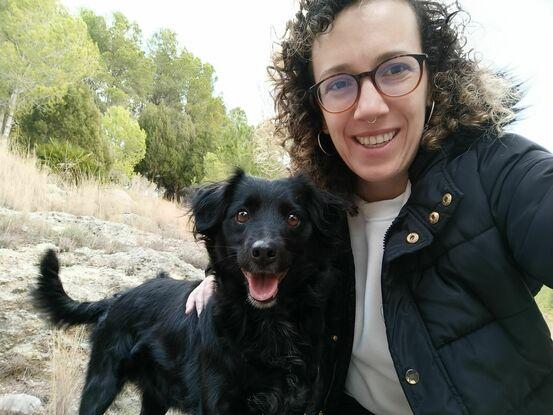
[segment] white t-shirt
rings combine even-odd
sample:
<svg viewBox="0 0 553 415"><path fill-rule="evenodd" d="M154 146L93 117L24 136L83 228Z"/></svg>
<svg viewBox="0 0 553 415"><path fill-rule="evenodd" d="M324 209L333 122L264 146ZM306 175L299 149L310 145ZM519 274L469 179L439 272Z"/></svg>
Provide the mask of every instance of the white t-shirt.
<svg viewBox="0 0 553 415"><path fill-rule="evenodd" d="M356 314L353 350L345 386L346 393L353 397L364 407L377 415L413 415L402 389L389 351L382 309L381 276L384 237L386 232L410 196L411 186L408 181L406 192L393 199L368 203L359 198L356 200L359 211L359 215L347 217L355 267Z"/></svg>

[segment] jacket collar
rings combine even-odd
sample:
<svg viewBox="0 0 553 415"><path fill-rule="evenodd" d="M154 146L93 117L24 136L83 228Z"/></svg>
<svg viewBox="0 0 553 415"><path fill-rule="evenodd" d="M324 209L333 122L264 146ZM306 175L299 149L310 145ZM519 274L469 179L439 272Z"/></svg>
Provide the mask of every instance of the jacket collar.
<svg viewBox="0 0 553 415"><path fill-rule="evenodd" d="M452 134L441 142L439 148L433 150L426 148L426 146L421 145L413 162L409 170L409 176L412 183L416 182L420 176L434 165L447 158L451 159L460 155L468 150L476 141L489 134L486 130L468 129L462 129L457 132Z"/></svg>
<svg viewBox="0 0 553 415"><path fill-rule="evenodd" d="M460 132L447 138L438 150L430 150L421 146L410 168L409 173L412 186L411 196L392 225L387 234L389 238L386 242L386 259L390 261L402 255L418 251L429 245L437 234L443 230L453 216L464 195L447 168L449 162L470 149L471 145L479 136Z"/></svg>

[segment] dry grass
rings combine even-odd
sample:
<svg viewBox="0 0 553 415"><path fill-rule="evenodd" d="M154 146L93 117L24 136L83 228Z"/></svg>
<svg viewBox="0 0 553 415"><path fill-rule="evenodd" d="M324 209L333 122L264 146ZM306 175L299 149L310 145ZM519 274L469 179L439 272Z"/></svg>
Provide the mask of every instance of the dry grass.
<svg viewBox="0 0 553 415"><path fill-rule="evenodd" d="M34 211L38 210L47 203L46 191L49 181L48 173L37 169L35 158L26 158L10 153L6 147L5 143L0 143L0 206L4 206L11 209L24 212Z"/></svg>
<svg viewBox="0 0 553 415"><path fill-rule="evenodd" d="M83 364L87 354L82 345L86 340L86 331L81 327L71 331L55 330L52 333L51 383L52 390L48 407L48 414L53 415L67 415L74 412L76 404L79 398L83 377Z"/></svg>
<svg viewBox="0 0 553 415"><path fill-rule="evenodd" d="M51 392L47 410L49 415L67 415L76 413L84 383L85 369L88 358L88 352L83 346L87 340L87 333L83 326L75 329L67 330L56 329L52 331L51 354ZM140 395L138 389L131 384L127 384L117 398L112 404L106 413L108 415L129 415L138 413L140 409ZM177 411L169 411L168 415L182 414Z"/></svg>
<svg viewBox="0 0 553 415"><path fill-rule="evenodd" d="M0 379L11 378L25 378L32 369L32 363L26 358L20 354L14 354L10 355L8 359L3 359L0 363Z"/></svg>
<svg viewBox="0 0 553 415"><path fill-rule="evenodd" d="M94 249L102 250L107 253L121 252L127 249L126 245L114 239L106 238L101 235L95 235L86 227L73 224L69 225L58 231L53 230L46 220L27 217L26 213L21 215L0 216L0 248L15 249L19 246L26 244L38 244L42 242L51 242L55 244L60 252L71 252L78 248L87 247Z"/></svg>
<svg viewBox="0 0 553 415"><path fill-rule="evenodd" d="M165 200L159 197L154 185L143 178L136 177L126 190L120 186L87 181L77 186L67 184L44 168L39 168L37 161L32 155L22 156L11 153L4 144L0 144L0 206L22 212L47 211L59 211L82 216L92 216L100 219L128 224L146 232L160 232L166 237L190 239L190 229L186 209L179 205Z"/></svg>
<svg viewBox="0 0 553 415"><path fill-rule="evenodd" d="M69 252L74 251L77 247L88 246L92 240L93 236L92 232L85 228L81 226L75 225L69 225L63 229L57 239L56 243L55 243L60 253L61 252Z"/></svg>
<svg viewBox="0 0 553 415"><path fill-rule="evenodd" d="M46 239L52 238L54 234L49 226L44 220L32 219L23 214L24 215L4 216L0 216L0 248L14 249L24 241L32 243L38 243Z"/></svg>
<svg viewBox="0 0 553 415"><path fill-rule="evenodd" d="M127 249L126 245L114 239L106 238L101 235L96 235L86 227L73 224L65 227L61 231L56 237L52 239L60 252L71 252L80 247L88 247L92 249L102 250L107 253L123 252Z"/></svg>

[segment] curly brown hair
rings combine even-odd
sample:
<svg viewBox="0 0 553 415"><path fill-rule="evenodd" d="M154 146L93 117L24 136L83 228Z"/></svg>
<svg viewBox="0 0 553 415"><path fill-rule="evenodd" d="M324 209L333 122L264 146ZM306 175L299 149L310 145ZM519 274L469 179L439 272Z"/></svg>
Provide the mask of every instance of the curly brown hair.
<svg viewBox="0 0 553 415"><path fill-rule="evenodd" d="M423 134L421 144L430 149L439 148L440 142L462 127L481 129L500 134L505 126L514 120L517 112L515 107L521 98L520 87L504 75L494 73L480 66L478 61L470 57L471 51L465 51L466 40L463 34L467 19L457 19L462 13L468 17L457 2L449 7L437 1L415 0L401 0L410 5L415 12L421 37L422 51L428 55L427 66L431 96L435 103L435 110ZM371 0L299 0L299 9L294 18L288 22L280 48L273 56L273 66L269 67L269 74L275 87L276 129L285 139L284 143L290 155L294 172L300 171L308 175L320 186L350 199L355 190L355 176L339 157L329 157L321 152L317 144L317 136L322 128L322 113L308 91L314 82L311 66L311 50L317 36L329 30L333 21L341 11L352 5L365 3Z"/></svg>

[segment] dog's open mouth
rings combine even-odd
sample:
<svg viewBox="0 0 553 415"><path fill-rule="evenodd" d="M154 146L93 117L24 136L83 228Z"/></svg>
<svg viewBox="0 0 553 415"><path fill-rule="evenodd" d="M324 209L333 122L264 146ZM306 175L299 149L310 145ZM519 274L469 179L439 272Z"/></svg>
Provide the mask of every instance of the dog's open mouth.
<svg viewBox="0 0 553 415"><path fill-rule="evenodd" d="M275 299L278 292L279 284L287 273L285 272L271 274L273 273L254 273L241 269L246 278L248 283L249 296L256 301L263 304L272 302Z"/></svg>

